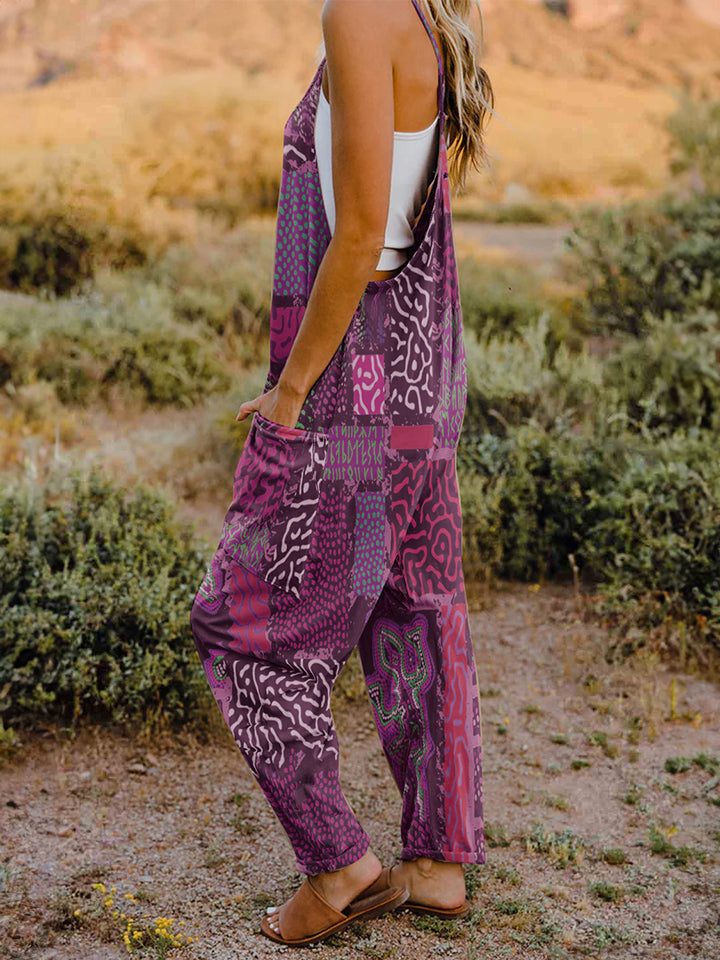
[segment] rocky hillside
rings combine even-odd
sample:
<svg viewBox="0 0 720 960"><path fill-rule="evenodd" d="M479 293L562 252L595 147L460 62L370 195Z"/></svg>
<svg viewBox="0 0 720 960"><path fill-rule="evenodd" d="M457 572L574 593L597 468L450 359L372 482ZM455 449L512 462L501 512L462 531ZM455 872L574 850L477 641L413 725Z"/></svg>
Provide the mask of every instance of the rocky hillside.
<svg viewBox="0 0 720 960"><path fill-rule="evenodd" d="M121 76L148 77L195 68L232 64L253 75L271 74L302 85L321 38L319 18L323 0L4 0L0 5L0 90L16 90L49 83L66 83L73 79ZM631 86L681 86L720 95L720 0L482 0L486 33L485 64L510 63L552 76L600 78Z"/></svg>
<svg viewBox="0 0 720 960"><path fill-rule="evenodd" d="M489 64L501 61L538 71L546 75L601 79L634 87L686 87L694 92L720 96L720 0L571 0L556 7L567 10L567 15L550 12L541 0L483 0L486 25L486 53Z"/></svg>

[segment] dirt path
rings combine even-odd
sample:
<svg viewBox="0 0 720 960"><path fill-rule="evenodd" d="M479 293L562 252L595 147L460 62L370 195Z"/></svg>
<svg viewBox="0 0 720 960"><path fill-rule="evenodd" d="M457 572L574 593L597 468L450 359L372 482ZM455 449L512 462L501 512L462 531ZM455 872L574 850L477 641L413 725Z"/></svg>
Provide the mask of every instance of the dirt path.
<svg viewBox="0 0 720 960"><path fill-rule="evenodd" d="M488 841L487 865L466 872L475 912L463 922L437 925L403 912L353 927L311 951L320 958L484 958L656 957L671 960L720 957L720 819L711 756L720 757L720 708L717 687L639 662L634 669L609 667L599 654L603 631L578 620L571 590L563 586L500 585L472 622L483 707L485 810ZM188 736L171 745L144 746L89 730L73 743L53 735L29 737L26 757L3 770L0 824L0 957L16 960L109 960L128 956L122 937L123 921L109 917L117 907L142 926L144 914L173 919L172 929L200 939L177 954L209 960L258 960L294 952L271 944L256 932L266 904L286 898L299 880L290 845L225 728L219 725L217 741L202 748ZM347 796L386 863L398 852L399 799L380 748L367 701L337 701L335 712L342 748L342 777ZM666 759L686 757L688 770L674 774L665 771ZM648 847L652 824L658 853ZM675 721L670 690L676 679ZM92 883L104 883L107 895L92 889ZM141 956L163 956L152 948Z"/></svg>
<svg viewBox="0 0 720 960"><path fill-rule="evenodd" d="M570 233L571 224L529 224L476 222L456 219L453 223L453 234L459 248L464 244L477 246L484 252L498 252L515 257L525 261L543 275L554 275L558 273L563 238Z"/></svg>

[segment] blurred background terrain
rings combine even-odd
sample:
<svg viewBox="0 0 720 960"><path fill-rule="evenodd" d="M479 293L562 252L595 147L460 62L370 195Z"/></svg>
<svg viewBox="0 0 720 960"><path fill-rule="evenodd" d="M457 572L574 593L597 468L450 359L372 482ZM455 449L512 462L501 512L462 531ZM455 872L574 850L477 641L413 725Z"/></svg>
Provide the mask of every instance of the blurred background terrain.
<svg viewBox="0 0 720 960"><path fill-rule="evenodd" d="M170 224L190 230L188 211L215 211L233 219L258 209L270 209L279 174L278 158L283 122L308 84L321 35L319 23L321 0L115 0L5 0L0 7L0 71L3 183L14 202L29 202L42 170L46 188L53 177L85 194L104 185L129 217L151 199L162 206ZM477 176L469 194L475 199L498 200L512 183L543 197L616 199L662 188L666 173L666 141L656 121L671 112L680 89L698 96L718 96L720 15L715 0L576 0L572 3L513 0L488 0L483 4L486 40L483 63L496 84L499 121L494 119L489 144L494 157L492 176ZM97 213L111 214L109 196ZM101 196L86 196L87 202L101 203Z"/></svg>

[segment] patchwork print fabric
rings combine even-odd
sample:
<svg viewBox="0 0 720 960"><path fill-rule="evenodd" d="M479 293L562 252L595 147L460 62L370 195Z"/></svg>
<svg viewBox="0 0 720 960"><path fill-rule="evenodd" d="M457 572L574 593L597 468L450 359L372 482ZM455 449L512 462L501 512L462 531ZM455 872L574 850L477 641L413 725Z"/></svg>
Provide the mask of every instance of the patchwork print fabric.
<svg viewBox="0 0 720 960"><path fill-rule="evenodd" d="M479 695L466 607L461 558L461 512L454 458L465 408L467 384L445 144L445 80L440 49L417 1L411 0L432 41L438 61L439 151L434 179L415 229L411 257L397 276L368 283L340 346L307 397L296 428L284 427L256 414L238 465L221 541L193 604L191 622L197 649L212 691L240 749L289 836L301 873L332 871L360 859L369 839L343 796L338 777L338 745L330 711L331 688L352 650L358 646L381 742L402 797L402 856L484 863ZM330 240L314 151L314 129L323 63L285 126L270 325L270 361L266 389L276 384L300 326L319 265Z"/></svg>

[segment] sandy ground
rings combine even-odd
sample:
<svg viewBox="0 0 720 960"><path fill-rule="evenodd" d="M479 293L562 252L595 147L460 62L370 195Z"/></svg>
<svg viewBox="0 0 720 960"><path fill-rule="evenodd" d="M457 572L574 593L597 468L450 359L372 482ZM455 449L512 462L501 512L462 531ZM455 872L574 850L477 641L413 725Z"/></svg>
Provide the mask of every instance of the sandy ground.
<svg viewBox="0 0 720 960"><path fill-rule="evenodd" d="M456 219L453 224L453 232L458 254L466 250L478 250L484 258L499 254L510 259L520 260L530 265L539 276L560 276L564 237L571 235L572 224L526 224L479 222Z"/></svg>
<svg viewBox="0 0 720 960"><path fill-rule="evenodd" d="M419 958L582 957L712 958L720 956L720 829L719 790L709 757L720 757L720 702L716 686L644 661L625 667L608 666L601 654L604 629L582 618L581 605L566 585L498 585L486 596L471 620L482 702L487 863L465 872L474 912L460 923L433 923L404 911L348 928L328 942L308 949L320 958ZM122 937L125 921L110 916L118 908L142 927L144 917L173 919L172 930L198 939L176 953L201 960L268 958L296 952L273 944L257 932L266 905L283 901L300 882L291 848L222 721L210 746L184 734L172 743L137 744L102 731L88 730L73 741L52 730L26 737L24 754L3 769L0 814L0 957L16 960L110 960L128 955ZM398 855L399 798L380 747L368 701L336 700L334 711L342 747L341 776L346 793L384 863ZM687 757L689 769L672 775L664 769L667 758ZM625 863L606 863L602 851L620 850ZM113 903L106 908L93 883L103 883ZM664 852L652 853L648 843L652 828ZM162 957L161 947L148 947L139 956Z"/></svg>

